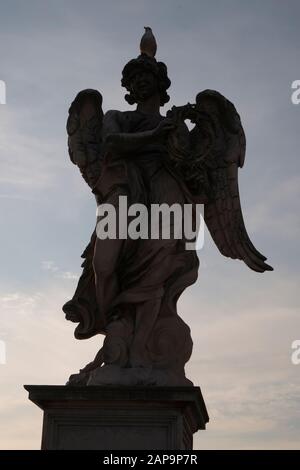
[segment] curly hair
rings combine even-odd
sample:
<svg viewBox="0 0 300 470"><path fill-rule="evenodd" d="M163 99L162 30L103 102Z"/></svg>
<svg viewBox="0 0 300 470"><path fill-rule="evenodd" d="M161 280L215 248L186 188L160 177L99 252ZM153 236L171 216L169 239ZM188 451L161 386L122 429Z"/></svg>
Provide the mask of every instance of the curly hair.
<svg viewBox="0 0 300 470"><path fill-rule="evenodd" d="M135 59L130 60L124 67L122 72L122 76L121 85L126 88L129 93L125 95L125 99L129 104L133 104L137 102L135 97L132 91L130 86L132 78L140 71L144 71L151 72L157 78L160 97L160 105L162 106L169 101L170 98L166 91L170 86L171 82L167 74L167 66L162 62L157 62L155 58L150 57L145 54L141 54Z"/></svg>

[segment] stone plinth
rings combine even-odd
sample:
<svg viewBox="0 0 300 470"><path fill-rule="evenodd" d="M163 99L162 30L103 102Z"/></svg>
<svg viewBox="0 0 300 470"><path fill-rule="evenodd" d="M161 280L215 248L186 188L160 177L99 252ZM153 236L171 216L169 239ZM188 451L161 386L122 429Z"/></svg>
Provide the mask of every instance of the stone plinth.
<svg viewBox="0 0 300 470"><path fill-rule="evenodd" d="M192 449L194 432L204 428L209 419L204 401L199 387L152 387L104 386L50 386L26 385L25 389L29 392L29 399L41 408L44 412L42 442L42 449L135 450L177 450Z"/></svg>

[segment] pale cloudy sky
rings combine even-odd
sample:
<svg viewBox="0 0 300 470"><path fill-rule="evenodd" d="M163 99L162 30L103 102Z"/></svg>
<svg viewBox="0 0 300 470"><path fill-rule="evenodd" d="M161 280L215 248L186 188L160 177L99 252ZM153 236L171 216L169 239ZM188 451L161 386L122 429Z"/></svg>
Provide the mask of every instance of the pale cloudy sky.
<svg viewBox="0 0 300 470"><path fill-rule="evenodd" d="M184 293L179 304L179 312L192 329L194 351L186 373L202 390L211 419L206 431L199 432L195 438L195 449L300 448L300 367L291 363L291 342L300 337L299 296L299 209L300 187L299 161L300 107L291 103L291 82L300 78L299 29L300 4L298 0L226 0L120 0L8 1L0 0L0 78L7 84L7 105L0 105L0 154L1 254L0 297L1 311L0 340L6 344L7 363L0 366L0 449L34 449L40 446L42 415L40 410L28 401L23 384L63 384L69 376L90 360L101 345L101 337L80 342L73 339L73 325L64 320L61 306L73 293L80 270L80 255L94 227L95 204L89 189L67 158L65 124L69 103L80 88L98 88L104 96L104 109L128 109L120 83L120 73L125 63L138 54L138 46L144 25L151 25L158 40L157 58L167 63L172 84L170 91L171 101L163 109L193 101L197 92L207 88L217 89L235 103L243 122L247 137L247 158L240 180L243 209L248 230L256 246L267 256L276 271L262 275L252 272L242 264L222 257L207 235L204 249L199 253L201 264L198 283Z"/></svg>

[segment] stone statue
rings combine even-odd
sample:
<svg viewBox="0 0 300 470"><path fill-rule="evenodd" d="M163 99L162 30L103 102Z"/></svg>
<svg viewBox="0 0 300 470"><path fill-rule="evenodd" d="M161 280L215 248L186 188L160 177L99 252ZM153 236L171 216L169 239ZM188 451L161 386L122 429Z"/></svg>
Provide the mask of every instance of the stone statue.
<svg viewBox="0 0 300 470"><path fill-rule="evenodd" d="M124 97L129 104L138 104L133 111L110 110L104 114L102 110L102 96L98 91L89 89L80 92L71 105L67 125L69 153L72 162L78 166L83 177L92 190L99 208L109 203L119 212L120 196L126 196L129 205L140 203L148 207L152 204L205 204L205 223L223 256L244 261L251 269L260 272L272 269L250 241L244 225L238 190L238 168L243 166L245 154L245 137L239 116L233 104L218 92L210 90L199 92L194 103L170 108L165 117L160 114L160 107L169 101L167 90L170 86L166 65L154 59L157 46L151 28L147 27L140 46L141 54L126 64L122 73L122 85L129 93ZM105 335L103 346L91 363L69 378L68 385L194 385L185 376L184 365L190 358L193 346L189 328L177 313L177 302L184 289L196 281L199 264L196 250L186 250L184 237L164 239L98 238L96 228L83 254L83 271L73 298L62 307L67 319L78 324L75 330L75 338L85 339L98 334ZM190 132L184 121L189 120L194 126Z"/></svg>

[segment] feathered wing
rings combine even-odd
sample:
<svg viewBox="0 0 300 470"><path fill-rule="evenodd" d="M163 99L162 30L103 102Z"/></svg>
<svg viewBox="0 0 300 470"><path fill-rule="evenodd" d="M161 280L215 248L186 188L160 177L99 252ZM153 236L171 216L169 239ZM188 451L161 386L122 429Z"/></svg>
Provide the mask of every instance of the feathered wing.
<svg viewBox="0 0 300 470"><path fill-rule="evenodd" d="M103 155L102 148L102 125L103 121L102 100L101 94L95 90L87 89L78 93L70 107L67 123L68 143L69 155L72 162L78 166L84 179L92 189L93 189L101 173ZM79 324L75 330L75 337L79 339L88 338L103 330L102 318L98 310L96 298L94 270L92 263L96 234L94 229L91 239L82 256L84 260L82 265L83 271L81 275L75 292L73 298L64 304L63 309L67 319Z"/></svg>
<svg viewBox="0 0 300 470"><path fill-rule="evenodd" d="M71 105L69 110L69 114L67 122L68 144L69 154L71 161L78 166L83 177L89 186L93 188L101 172L102 156L102 127L103 121L102 100L102 96L97 90L87 89L78 93Z"/></svg>
<svg viewBox="0 0 300 470"><path fill-rule="evenodd" d="M227 257L243 260L252 270L259 272L274 269L265 262L266 258L253 245L246 231L240 201L238 183L238 168L243 166L245 157L246 143L244 131L238 114L233 104L219 93L211 90L205 90L197 95L195 109L195 128L190 132L192 151L192 160L201 162L201 166L205 169L210 189L209 200L205 207L204 219L212 237L221 253Z"/></svg>

